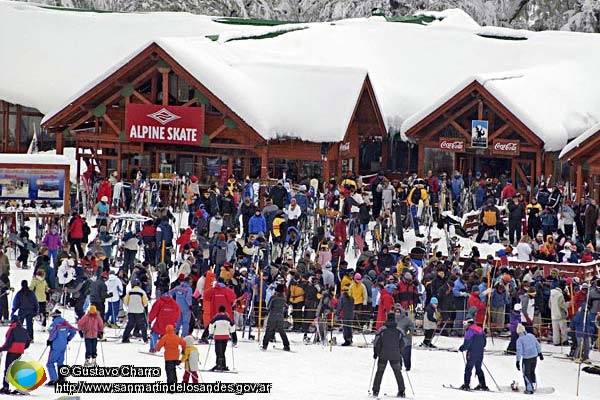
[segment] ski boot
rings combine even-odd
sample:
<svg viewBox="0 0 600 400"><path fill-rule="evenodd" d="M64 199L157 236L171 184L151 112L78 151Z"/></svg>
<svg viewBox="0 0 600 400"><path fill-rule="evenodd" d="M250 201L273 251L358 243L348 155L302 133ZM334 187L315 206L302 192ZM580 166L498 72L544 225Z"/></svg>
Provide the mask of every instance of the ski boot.
<svg viewBox="0 0 600 400"><path fill-rule="evenodd" d="M488 387L484 384L478 384L474 389L474 390L483 391L490 391L489 387Z"/></svg>
<svg viewBox="0 0 600 400"><path fill-rule="evenodd" d="M469 385L465 384L464 384L459 387L460 390L469 391L471 390Z"/></svg>

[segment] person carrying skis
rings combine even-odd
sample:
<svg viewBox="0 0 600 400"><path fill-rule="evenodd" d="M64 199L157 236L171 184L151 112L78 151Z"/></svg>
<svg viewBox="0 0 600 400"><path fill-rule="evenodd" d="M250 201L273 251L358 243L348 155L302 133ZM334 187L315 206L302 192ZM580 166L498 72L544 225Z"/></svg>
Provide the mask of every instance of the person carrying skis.
<svg viewBox="0 0 600 400"><path fill-rule="evenodd" d="M398 392L397 397L405 398L405 387L401 371L402 367L402 350L404 342L404 334L401 330L397 328L395 313L388 313L386 322L383 327L377 331L374 341L374 351L373 358L378 360L377 365L377 369L373 383L372 392L373 396L378 396L383 375L388 361L394 373L398 387Z"/></svg>
<svg viewBox="0 0 600 400"><path fill-rule="evenodd" d="M12 363L21 357L25 350L29 347L30 339L25 329L21 325L19 317L13 313L10 326L5 335L5 343L0 348L0 352L7 351L5 362L4 379L2 389L0 389L0 394L7 394L14 393L9 390L9 388L7 377L8 370Z"/></svg>
<svg viewBox="0 0 600 400"><path fill-rule="evenodd" d="M481 367L483 362L484 350L486 343L486 335L482 327L474 323L474 319L477 309L473 307L468 310L464 324L468 326L466 330L463 343L458 350L462 352L467 351L464 378L464 382L460 389L468 391L471 390L470 386L470 382L473 368L475 368L477 376L480 384L474 388L477 390L488 391L489 389L486 384L484 374Z"/></svg>
<svg viewBox="0 0 600 400"><path fill-rule="evenodd" d="M79 320L77 325L80 337L85 338L85 344L86 352L85 356L86 360L83 366L93 366L97 365L96 361L97 353L97 345L98 339L102 339L104 326L102 318L97 311L96 306L90 305L88 312Z"/></svg>
<svg viewBox="0 0 600 400"><path fill-rule="evenodd" d="M156 345L156 351L160 351L164 346L165 350L164 353L165 367L165 371L167 379L167 384L177 383L176 365L180 364L179 355L179 346L182 352L186 350L186 342L179 336L175 332L173 325L167 325L165 328L165 333L161 338Z"/></svg>
<svg viewBox="0 0 600 400"><path fill-rule="evenodd" d="M146 293L140 286L140 281L136 279L132 283L132 287L124 298L123 303L127 309L127 324L123 333L122 343L129 343L129 337L132 330L141 332L144 343L148 343L147 332L146 315L148 300Z"/></svg>
<svg viewBox="0 0 600 400"><path fill-rule="evenodd" d="M519 323L517 326L517 332L519 336L516 345L516 366L517 370L521 371L521 357L523 360L523 375L526 387L525 394L533 394L537 386L535 371L538 357L542 360L544 359L541 349L540 343L532 333L527 333L524 325Z"/></svg>
<svg viewBox="0 0 600 400"><path fill-rule="evenodd" d="M283 350L290 351L290 344L284 329L283 327L284 317L284 312L287 307L287 305L283 296L284 290L284 285L280 283L276 286L275 293L271 297L267 305L267 310L268 314L267 319L266 330L261 349L266 350L270 341L274 338L276 332L279 333L283 343Z"/></svg>
<svg viewBox="0 0 600 400"><path fill-rule="evenodd" d="M46 383L47 386L54 386L56 382L64 380L64 376L58 376L56 370L60 368L64 363L65 354L68 344L73 338L77 332L77 329L71 325L61 316L61 312L58 310L54 310L51 315L53 320L50 326L48 339L46 343L50 348L50 350L46 366L51 380Z"/></svg>
<svg viewBox="0 0 600 400"><path fill-rule="evenodd" d="M226 365L226 360L225 353L229 339L231 336L233 346L237 346L237 338L235 334L235 325L226 312L226 307L222 305L218 307L218 313L212 320L209 326L209 332L214 338L215 344L216 364L210 371L229 371L229 369Z"/></svg>

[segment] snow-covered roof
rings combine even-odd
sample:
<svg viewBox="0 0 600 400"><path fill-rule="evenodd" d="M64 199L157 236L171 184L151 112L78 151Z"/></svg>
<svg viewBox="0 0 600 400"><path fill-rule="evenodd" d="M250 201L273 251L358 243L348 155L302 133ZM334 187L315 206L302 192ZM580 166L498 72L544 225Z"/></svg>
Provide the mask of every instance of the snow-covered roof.
<svg viewBox="0 0 600 400"><path fill-rule="evenodd" d="M0 164L17 164L40 165L56 165L63 166L67 165L70 166L71 162L68 157L64 155L48 154L43 153L35 154L5 154L7 153L1 155Z"/></svg>
<svg viewBox="0 0 600 400"><path fill-rule="evenodd" d="M559 158L563 158L570 152L578 147L584 143L600 131L600 122L587 130L567 144L562 150L559 155Z"/></svg>
<svg viewBox="0 0 600 400"><path fill-rule="evenodd" d="M291 104L305 104L307 111L322 108L323 120L341 119L322 128L336 138L346 122L347 96L354 93L361 74L369 74L387 130L404 132L416 122L416 114L422 115L444 98L476 79L544 141L546 150L559 150L574 138L600 121L600 81L597 77L597 67L600 63L600 35L565 32L533 32L479 26L461 10L448 10L434 15L437 19L427 26L390 22L377 17L298 25L300 29L263 40L233 40L292 28L288 26L260 27L219 24L206 17L183 13L105 14L56 11L0 0L0 53L11 56L0 59L0 98L38 108L43 114L63 107L83 88L153 41L159 44L199 77L205 77L207 86L250 125L267 138L288 135L313 140L317 133L309 134L316 125L294 113ZM339 73L344 77L325 88L325 84ZM203 39L207 35L222 35L214 42ZM21 36L15 40L15 31Z"/></svg>

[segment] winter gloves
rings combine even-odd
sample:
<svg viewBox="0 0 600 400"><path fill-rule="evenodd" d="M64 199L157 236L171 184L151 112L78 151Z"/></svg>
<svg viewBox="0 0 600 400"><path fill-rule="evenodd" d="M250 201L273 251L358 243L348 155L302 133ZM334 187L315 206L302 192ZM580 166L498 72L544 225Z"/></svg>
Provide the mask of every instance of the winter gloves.
<svg viewBox="0 0 600 400"><path fill-rule="evenodd" d="M52 345L52 341L51 340L47 340L46 345L47 343L48 348L49 347Z"/></svg>
<svg viewBox="0 0 600 400"><path fill-rule="evenodd" d="M540 360L542 360L543 362L544 358L544 357L542 353L539 353L538 355Z"/></svg>
<svg viewBox="0 0 600 400"><path fill-rule="evenodd" d="M373 359L377 359L378 357L378 355L377 354L373 354Z"/></svg>
<svg viewBox="0 0 600 400"><path fill-rule="evenodd" d="M516 367L519 372L521 369L520 365L520 361L516 361Z"/></svg>

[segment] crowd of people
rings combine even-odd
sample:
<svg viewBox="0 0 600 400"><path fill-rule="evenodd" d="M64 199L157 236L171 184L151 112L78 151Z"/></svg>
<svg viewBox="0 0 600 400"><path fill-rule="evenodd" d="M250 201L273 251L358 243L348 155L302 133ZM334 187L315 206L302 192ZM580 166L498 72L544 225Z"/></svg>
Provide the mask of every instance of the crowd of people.
<svg viewBox="0 0 600 400"><path fill-rule="evenodd" d="M266 188L259 188L249 179L239 182L233 177L222 188L215 184L202 191L195 176L190 177L184 190L188 224L177 233L172 209L163 202L141 212L144 222L121 224L111 216L110 194L99 190L92 228L76 209L63 233L58 226L51 226L33 263L33 279L21 282L10 312L12 324L26 323L28 340L33 340L33 318L39 315L44 327L49 309L53 320L50 331L54 365L63 362L59 354L77 331L84 337L86 365L96 365L97 342L108 328L125 328L118 339L127 344L135 336L148 343L151 354L163 348L169 383L175 380L180 347L185 354L186 379L198 380L194 343L205 344L214 339L216 361L213 371L228 371L224 353L229 339L236 344L238 331L254 340L254 330L267 317L262 347L266 351L277 332L283 340L283 350L291 350L286 331L301 332L307 343L333 344L333 330L341 328L344 346L353 345L355 335L378 332L375 348L389 336L383 330L394 325L399 332L401 360L409 372L414 326L425 335L420 346L433 349L436 335L463 336L476 342L478 335L498 335L509 331L511 339L506 352L524 357L518 346L520 327L557 345L571 345L571 357L578 362L589 363L589 351L594 345L600 312L600 280L564 277L558 266L546 277L542 268L511 268L508 258L514 250L510 246L482 259L476 246L466 262L455 254L430 253L421 224L428 207L437 207L444 198L441 191L462 179L458 173L451 180L428 173L426 178L411 177L405 181L390 180L380 173L365 183L351 173L339 181L332 178L324 187L315 179L306 179L297 185L281 180ZM459 184L483 190L479 242L487 230L498 230L503 237L502 200L507 202L509 236L519 258L574 263L595 260L596 206L590 199L573 210L573 218L568 220L570 204L562 194L557 201L541 187L528 206L507 180L501 185L478 175ZM365 240L373 222L387 221L396 235L383 237L371 247ZM399 358L381 350L373 391L377 393L387 359L396 373ZM0 252L0 291L10 291L8 263ZM72 306L77 317L76 328L65 321L54 305ZM418 242L408 251L403 251L404 233L413 228ZM8 305L0 294L0 318L8 319ZM542 218L544 213L561 214L560 230L557 219ZM347 254L358 245L356 261ZM198 339L192 336L196 328L204 331ZM431 212L432 217L444 222L440 213ZM481 370L474 355L471 367ZM18 267L27 267L29 259L22 259ZM404 387L399 380L399 392L404 395ZM480 377L479 389L487 388ZM526 366L531 381L531 365ZM465 344L463 350L475 351Z"/></svg>

